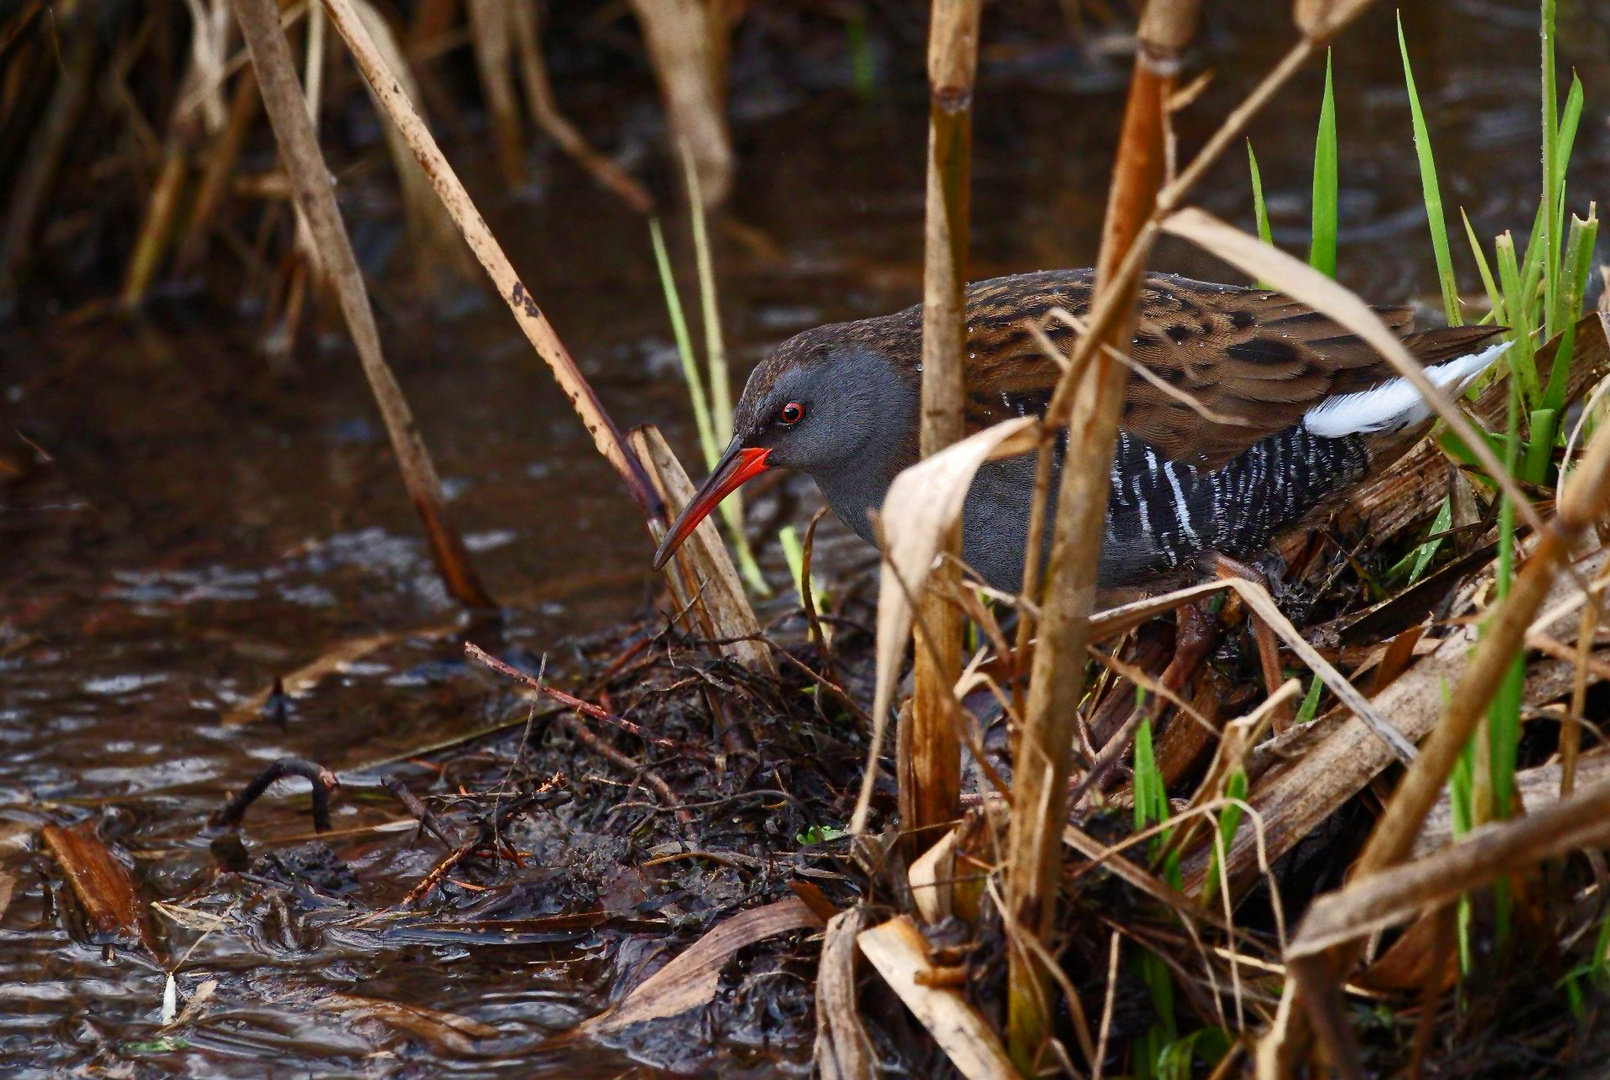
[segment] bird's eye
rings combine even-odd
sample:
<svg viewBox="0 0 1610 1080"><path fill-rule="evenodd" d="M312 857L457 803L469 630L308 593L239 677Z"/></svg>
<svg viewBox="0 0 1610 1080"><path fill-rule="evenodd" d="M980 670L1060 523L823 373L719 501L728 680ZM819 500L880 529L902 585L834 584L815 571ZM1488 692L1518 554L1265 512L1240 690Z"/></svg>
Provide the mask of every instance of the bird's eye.
<svg viewBox="0 0 1610 1080"><path fill-rule="evenodd" d="M778 414L778 418L781 423L788 426L792 426L798 423L803 418L805 411L803 405L797 402L789 402L781 407Z"/></svg>

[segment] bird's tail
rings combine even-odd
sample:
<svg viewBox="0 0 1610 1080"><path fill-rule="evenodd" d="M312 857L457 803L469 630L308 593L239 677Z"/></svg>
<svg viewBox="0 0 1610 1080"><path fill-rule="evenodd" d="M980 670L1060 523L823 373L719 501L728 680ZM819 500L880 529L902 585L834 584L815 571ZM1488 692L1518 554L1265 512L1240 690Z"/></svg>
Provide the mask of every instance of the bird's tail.
<svg viewBox="0 0 1610 1080"><path fill-rule="evenodd" d="M1399 376L1364 391L1330 397L1304 415L1304 424L1311 433L1324 437L1339 438L1354 434L1361 435L1385 434L1403 430L1429 419L1432 411L1430 405L1407 379ZM1430 381L1453 398L1462 393L1510 347L1510 342L1505 341L1427 365L1425 372Z"/></svg>

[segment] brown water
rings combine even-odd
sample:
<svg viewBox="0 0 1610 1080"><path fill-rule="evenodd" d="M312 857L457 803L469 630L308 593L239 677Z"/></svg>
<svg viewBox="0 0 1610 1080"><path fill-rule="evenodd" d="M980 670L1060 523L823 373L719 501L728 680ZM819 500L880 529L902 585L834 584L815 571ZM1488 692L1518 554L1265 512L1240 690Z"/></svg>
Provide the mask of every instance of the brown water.
<svg viewBox="0 0 1610 1080"><path fill-rule="evenodd" d="M372 653L295 702L285 725L225 723L232 708L341 640L450 624L456 615L435 579L358 367L344 345L302 354L296 376L275 372L253 350L254 321L204 301L163 302L140 320L32 318L0 331L0 451L17 472L0 472L0 819L26 826L94 819L132 858L146 899L204 895L215 861L199 831L208 812L272 758L296 754L337 770L347 785L334 801L337 830L398 817L362 768L505 717L484 679L461 664L453 637L418 635ZM539 946L382 938L340 931L316 903L283 918L236 901L227 927L204 937L173 931L180 992L217 978L219 990L181 1049L155 1048L164 973L127 952L109 960L76 929L54 864L32 847L3 856L16 890L0 921L0 1061L24 1074L190 1075L542 1075L622 1075L628 1060L602 1051L533 1057L532 1046L602 1008L659 935L607 928ZM456 303L456 315L382 295L385 347L418 414L484 578L511 611L506 643L565 663L566 639L642 615L657 592L634 509L499 304ZM763 244L724 238L719 254L728 339L740 369L794 330L899 308L918 298L926 110L922 84L893 71L869 98L850 91L836 38L782 64L761 22L735 59L735 131L741 164L731 216ZM1093 261L1127 63L1021 33L993 41L987 26L975 144L973 277ZM533 196L488 205L494 228L619 423L659 422L684 449L693 441L643 224L545 150ZM1536 26L1533 5L1465 0L1414 13L1408 25L1448 206L1466 206L1480 234L1529 228L1537 190ZM1435 298L1436 288L1391 18L1383 8L1341 42L1335 62L1343 171L1341 277L1371 299ZM1319 74L1307 71L1253 127L1278 244L1302 251ZM1202 45L1219 74L1181 123L1182 146L1193 148L1289 40L1279 4L1209 24ZM1570 205L1579 209L1609 167L1607 21L1587 2L1562 5L1561 69L1577 65L1588 88ZM331 990L445 1010L495 1026L503 1035L488 1057L411 1044L315 1006ZM744 1032L702 1031L719 1055L645 1053L664 1067L749 1075L804 1067L810 1018L779 1019L780 1045L750 1045ZM405 830L334 842L365 898L395 899L437 856ZM284 783L250 814L245 837L255 857L309 828L301 784ZM652 133L653 100L645 87L581 97L581 119L607 144L618 130ZM1200 193L1207 209L1246 224L1251 218L1244 157L1233 153ZM804 524L793 485L752 508L773 582L786 579L770 537L778 519ZM1216 277L1202 257L1170 246L1156 266ZM1478 287L1459 232L1454 249L1466 288Z"/></svg>

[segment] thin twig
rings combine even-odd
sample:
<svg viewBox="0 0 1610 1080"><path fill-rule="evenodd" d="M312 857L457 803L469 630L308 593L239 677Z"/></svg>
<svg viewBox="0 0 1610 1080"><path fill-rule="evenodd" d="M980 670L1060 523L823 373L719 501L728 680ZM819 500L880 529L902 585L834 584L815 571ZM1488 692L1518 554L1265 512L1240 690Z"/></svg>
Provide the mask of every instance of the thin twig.
<svg viewBox="0 0 1610 1080"><path fill-rule="evenodd" d="M540 679L518 669L491 655L472 643L466 642L465 653L468 658L521 683L531 689L593 719L615 726L651 744L666 749L679 750L681 745L674 740L650 735L638 725L591 703L575 697L544 682Z"/></svg>

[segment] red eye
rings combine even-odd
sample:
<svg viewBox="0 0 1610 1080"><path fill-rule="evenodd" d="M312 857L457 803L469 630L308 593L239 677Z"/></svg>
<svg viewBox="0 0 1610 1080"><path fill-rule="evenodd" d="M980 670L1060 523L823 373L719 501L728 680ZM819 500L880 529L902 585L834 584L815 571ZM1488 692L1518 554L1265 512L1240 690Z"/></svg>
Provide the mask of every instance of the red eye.
<svg viewBox="0 0 1610 1080"><path fill-rule="evenodd" d="M790 426L796 424L803 418L805 410L803 405L797 402L789 402L780 409L778 416L781 423Z"/></svg>

